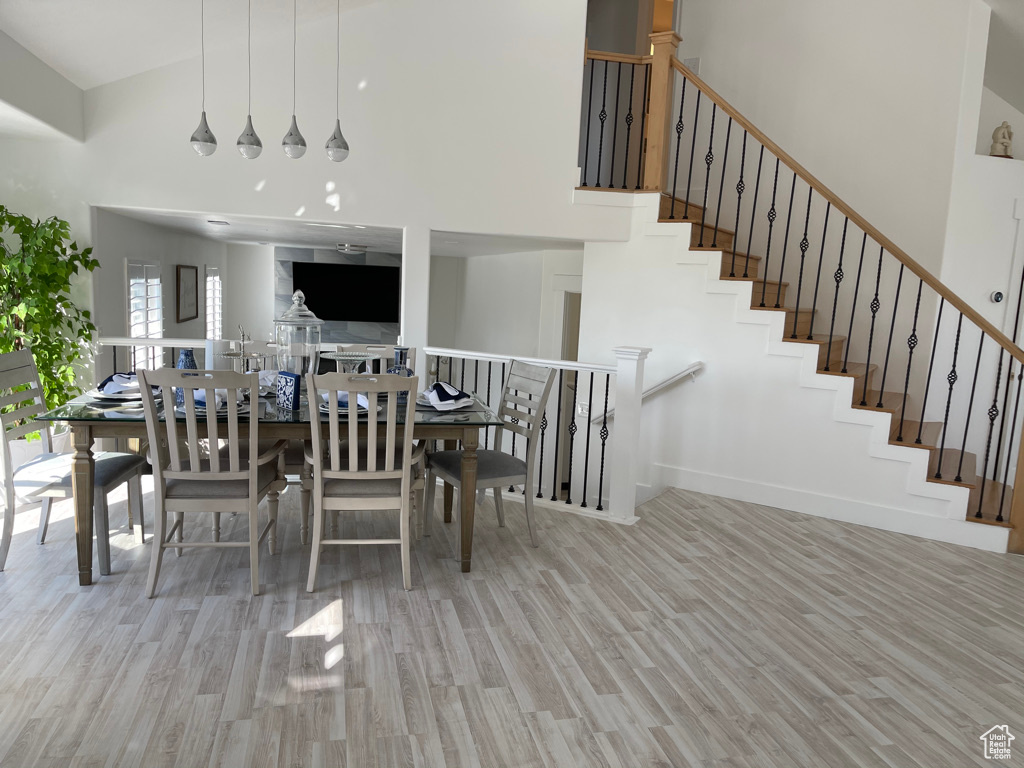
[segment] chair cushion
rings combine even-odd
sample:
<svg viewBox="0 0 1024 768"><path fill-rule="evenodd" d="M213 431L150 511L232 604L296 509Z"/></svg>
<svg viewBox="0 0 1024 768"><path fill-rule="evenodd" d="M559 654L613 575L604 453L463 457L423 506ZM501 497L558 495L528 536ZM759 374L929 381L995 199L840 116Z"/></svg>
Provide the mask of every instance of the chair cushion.
<svg viewBox="0 0 1024 768"><path fill-rule="evenodd" d="M501 451L487 450L478 450L477 484L482 486L492 479L519 476L525 477L527 471L526 462L516 457ZM461 477L463 451L441 451L428 454L428 465L431 470L451 477L457 480Z"/></svg>
<svg viewBox="0 0 1024 768"><path fill-rule="evenodd" d="M205 478L171 479L166 480L166 497L182 499L187 498L247 498L249 485L247 480L218 480L215 473L208 473ZM258 493L262 493L276 478L276 464L271 462L259 466L257 472L257 485ZM201 463L202 470L208 472L210 463L204 459ZM188 462L183 462L183 469L188 471ZM248 470L247 461L242 467L243 471Z"/></svg>
<svg viewBox="0 0 1024 768"><path fill-rule="evenodd" d="M14 486L19 496L28 497L39 495L71 495L72 454L62 454L44 453L16 469L13 475ZM127 472L141 469L145 464L145 459L137 454L110 452L99 452L94 455L95 467L95 487L108 491Z"/></svg>

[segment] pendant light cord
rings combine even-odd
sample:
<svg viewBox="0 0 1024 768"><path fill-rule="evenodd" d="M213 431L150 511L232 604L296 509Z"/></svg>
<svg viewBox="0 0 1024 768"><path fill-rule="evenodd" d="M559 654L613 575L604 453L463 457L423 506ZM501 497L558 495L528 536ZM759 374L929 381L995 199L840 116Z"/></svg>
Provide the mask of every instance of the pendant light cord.
<svg viewBox="0 0 1024 768"><path fill-rule="evenodd" d="M202 73L202 110L205 114L205 0L201 0L201 51Z"/></svg>
<svg viewBox="0 0 1024 768"><path fill-rule="evenodd" d="M248 65L248 113L251 117L251 0L248 1L248 39L247 43Z"/></svg>
<svg viewBox="0 0 1024 768"><path fill-rule="evenodd" d="M296 110L296 52L297 30L297 0L293 0L293 117Z"/></svg>
<svg viewBox="0 0 1024 768"><path fill-rule="evenodd" d="M338 0L337 7L338 24L337 35L337 52L336 105L336 118L340 119L340 42L341 20L341 0Z"/></svg>

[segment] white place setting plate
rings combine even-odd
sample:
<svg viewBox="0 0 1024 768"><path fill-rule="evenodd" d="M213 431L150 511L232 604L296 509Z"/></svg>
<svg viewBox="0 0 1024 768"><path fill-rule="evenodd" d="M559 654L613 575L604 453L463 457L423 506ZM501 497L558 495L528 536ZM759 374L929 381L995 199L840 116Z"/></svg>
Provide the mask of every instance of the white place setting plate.
<svg viewBox="0 0 1024 768"><path fill-rule="evenodd" d="M103 392L98 389L92 389L85 393L87 397L97 400L106 401L126 402L135 401L141 402L142 396L141 391L136 391L112 394Z"/></svg>
<svg viewBox="0 0 1024 768"><path fill-rule="evenodd" d="M322 402L319 407L320 411L325 414L329 412L329 403L325 402ZM357 405L357 412L361 414L369 411L364 405ZM346 404L345 406L339 406L339 413L347 413L348 408ZM380 413L383 409L383 405L378 405L376 409L377 413Z"/></svg>

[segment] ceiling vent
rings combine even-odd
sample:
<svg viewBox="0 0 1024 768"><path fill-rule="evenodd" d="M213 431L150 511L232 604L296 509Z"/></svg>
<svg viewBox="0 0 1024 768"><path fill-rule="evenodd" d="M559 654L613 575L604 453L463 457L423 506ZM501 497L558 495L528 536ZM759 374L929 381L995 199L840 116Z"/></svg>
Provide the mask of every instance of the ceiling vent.
<svg viewBox="0 0 1024 768"><path fill-rule="evenodd" d="M357 245L343 243L339 243L336 247L337 253L344 255L365 255L366 251L366 247Z"/></svg>

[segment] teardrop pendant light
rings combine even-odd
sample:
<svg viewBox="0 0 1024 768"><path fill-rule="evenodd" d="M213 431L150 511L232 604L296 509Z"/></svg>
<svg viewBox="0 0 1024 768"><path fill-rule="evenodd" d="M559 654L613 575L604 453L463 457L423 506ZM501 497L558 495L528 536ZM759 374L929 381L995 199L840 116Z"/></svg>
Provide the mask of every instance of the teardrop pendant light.
<svg viewBox="0 0 1024 768"><path fill-rule="evenodd" d="M340 162L346 159L349 154L349 146L341 131L340 120L340 33L341 19L340 8L341 2L338 0L337 69L336 94L336 124L333 132L325 145L326 152L330 160Z"/></svg>
<svg viewBox="0 0 1024 768"><path fill-rule="evenodd" d="M297 35L296 28L297 23L296 6L296 0L293 0L293 112L289 129L282 141L283 150L289 158L298 159L304 155L307 147L306 142L298 128L295 114L296 100L296 39Z"/></svg>
<svg viewBox="0 0 1024 768"><path fill-rule="evenodd" d="M251 0L249 0L248 8L248 113L245 128L236 143L239 152L245 159L255 159L262 153L262 143L253 128L251 116Z"/></svg>
<svg viewBox="0 0 1024 768"><path fill-rule="evenodd" d="M216 138L208 126L205 110L205 31L204 27L205 5L205 0L201 0L201 50L202 72L202 113L200 123L190 139L192 148L201 156L208 156L213 154L217 148Z"/></svg>

